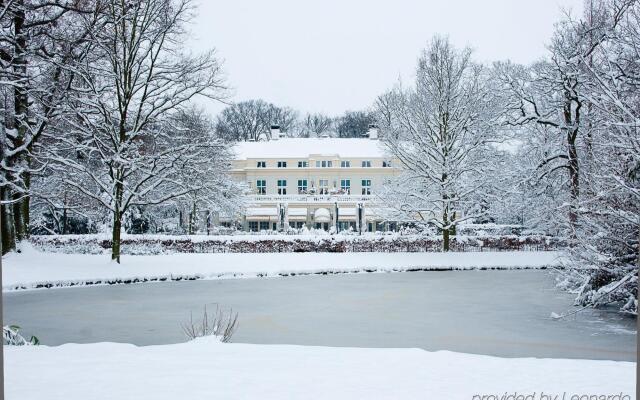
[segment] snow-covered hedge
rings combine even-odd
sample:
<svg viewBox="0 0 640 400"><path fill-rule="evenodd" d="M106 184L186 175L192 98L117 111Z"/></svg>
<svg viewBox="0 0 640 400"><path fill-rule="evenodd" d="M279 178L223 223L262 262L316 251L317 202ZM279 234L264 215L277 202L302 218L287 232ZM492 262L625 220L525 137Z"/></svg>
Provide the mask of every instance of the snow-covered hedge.
<svg viewBox="0 0 640 400"><path fill-rule="evenodd" d="M221 236L173 236L151 235L125 235L122 241L122 253L135 255L150 254L183 253L264 253L287 252L437 252L442 248L441 238L437 237L390 235L366 235L360 236L344 235L320 236L298 235L271 235L267 236L247 235ZM450 243L451 251L512 251L516 250L537 251L557 250L564 247L566 243L564 239L545 236L525 236L506 235L502 236L457 236ZM98 254L110 251L111 243L109 239L99 235L48 235L46 236L32 236L31 241L35 247L41 250L51 252Z"/></svg>

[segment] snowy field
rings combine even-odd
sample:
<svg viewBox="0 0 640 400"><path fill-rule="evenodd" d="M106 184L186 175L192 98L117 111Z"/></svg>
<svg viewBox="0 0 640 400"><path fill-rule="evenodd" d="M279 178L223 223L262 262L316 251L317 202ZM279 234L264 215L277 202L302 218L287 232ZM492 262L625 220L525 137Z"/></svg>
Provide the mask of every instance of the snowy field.
<svg viewBox="0 0 640 400"><path fill-rule="evenodd" d="M525 269L558 266L561 260L561 252L528 252L414 253L237 253L181 254L139 256L123 256L121 265L111 262L108 255L69 254L41 252L24 245L22 253L11 253L3 258L3 291L44 287L60 287L93 284L126 283L145 281L196 279L216 279L248 277L281 276L320 273L388 272L414 270L500 269Z"/></svg>
<svg viewBox="0 0 640 400"><path fill-rule="evenodd" d="M317 347L282 345L223 344L210 337L182 344L139 347L127 344L103 343L79 345L17 347L5 349L5 387L7 399L33 400L46 399L82 400L87 399L152 399L156 400L197 399L425 399L471 400L494 394L489 399L500 399L505 393L531 395L528 399L540 400L541 393L569 397L574 394L621 394L634 398L635 363L625 362L526 358L508 359L443 351L429 352L418 349L380 349Z"/></svg>

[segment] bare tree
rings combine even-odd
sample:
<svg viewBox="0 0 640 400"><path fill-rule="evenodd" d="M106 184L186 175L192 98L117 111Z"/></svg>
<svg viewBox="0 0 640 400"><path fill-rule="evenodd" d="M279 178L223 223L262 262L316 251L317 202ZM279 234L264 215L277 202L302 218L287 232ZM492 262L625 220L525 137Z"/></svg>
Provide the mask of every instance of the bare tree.
<svg viewBox="0 0 640 400"><path fill-rule="evenodd" d="M171 125L170 131L183 131L190 142L208 142L208 147L200 153L201 159L196 161L177 171L175 179L184 187L193 189L176 200L178 207L182 208L189 217L187 233L192 234L196 233L202 211L206 210L206 214L209 218L212 213L224 214L228 216L234 216L243 205L241 195L244 188L238 183L231 179L229 175L233 153L227 143L214 135L214 122L200 109L192 107L175 114L169 121Z"/></svg>
<svg viewBox="0 0 640 400"><path fill-rule="evenodd" d="M120 240L123 216L130 207L162 203L190 192L195 189L175 179L176 171L190 167L202 160L201 154L210 148L210 143L202 142L193 143L185 132L172 130L166 119L184 107L195 96L200 95L219 100L226 95L220 65L213 51L194 56L185 54L182 50L186 25L192 16L194 9L191 0L152 0L137 2L110 0L97 16L102 28L92 33L91 40L92 46L85 61L76 69L81 79L73 88L73 92L67 103L66 123L70 130L70 134L59 133L52 160L60 167L74 172L65 182L79 194L92 199L112 215L112 260L120 261ZM78 157L67 157L72 148L76 150Z"/></svg>
<svg viewBox="0 0 640 400"><path fill-rule="evenodd" d="M583 20L569 20L565 23L578 35L586 36L584 40L592 45L592 51L579 59L585 67L586 88L584 97L595 122L583 153L584 162L591 167L584 170L583 177L589 188L580 202L581 223L576 245L571 251L572 256L565 284L578 293L577 303L586 307L594 307L617 302L622 312L637 315L638 273L640 266L640 80L640 2L628 0L601 0L591 4Z"/></svg>
<svg viewBox="0 0 640 400"><path fill-rule="evenodd" d="M292 128L297 124L297 112L289 108L276 106L263 100L248 100L235 103L224 109L218 117L216 127L216 131L218 136L229 141L255 141L262 137L267 139L270 138L270 127L277 124L284 133L291 132Z"/></svg>
<svg viewBox="0 0 640 400"><path fill-rule="evenodd" d="M348 138L356 138L365 136L368 130L369 125L374 122L374 118L371 113L364 111L347 111L335 121L335 128L339 137Z"/></svg>
<svg viewBox="0 0 640 400"><path fill-rule="evenodd" d="M309 137L318 137L326 133L327 134L332 130L333 126L333 119L325 114L319 113L312 114L308 113L302 120L300 124L300 136L308 138Z"/></svg>
<svg viewBox="0 0 640 400"><path fill-rule="evenodd" d="M0 2L0 91L2 95L2 125L0 129L0 161L2 165L0 176L0 211L2 215L2 247L4 252L15 248L15 242L29 236L30 203L31 195L30 190L32 175L41 171L42 162L33 157L38 151L37 146L43 135L58 118L60 110L59 105L76 75L65 67L83 58L88 33L95 25L91 17L100 5L92 1L83 2L68 0L49 1L39 0L11 0ZM84 15L88 23L84 25L78 24L79 15Z"/></svg>
<svg viewBox="0 0 640 400"><path fill-rule="evenodd" d="M415 88L407 90L399 87L383 97L386 124L381 126L389 152L402 163L403 173L387 185L384 199L406 217L437 227L442 232L444 252L449 250L450 234L460 222L476 216L472 204L465 203L470 195L479 190L482 185L481 177L488 171L489 160L483 157L482 151L493 138L494 128L494 118L491 91L483 78L484 69L471 61L471 51L467 49L459 51L452 47L446 38L435 37L419 59Z"/></svg>

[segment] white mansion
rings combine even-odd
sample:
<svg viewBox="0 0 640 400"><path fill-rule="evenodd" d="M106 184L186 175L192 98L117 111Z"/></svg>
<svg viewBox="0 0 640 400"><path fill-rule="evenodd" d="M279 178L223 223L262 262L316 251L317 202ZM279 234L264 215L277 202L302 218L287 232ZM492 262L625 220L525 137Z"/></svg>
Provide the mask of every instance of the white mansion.
<svg viewBox="0 0 640 400"><path fill-rule="evenodd" d="M377 139L376 127L369 128L368 138L283 138L278 128L274 127L271 133L271 139L267 141L241 142L235 148L236 156L232 163L231 177L247 184L250 190L242 217L242 228L247 231L280 230L290 227L341 231L351 229L359 231L371 231L395 229L395 224L385 222L372 206L373 194L385 179L398 173L397 164L385 156L385 151Z"/></svg>

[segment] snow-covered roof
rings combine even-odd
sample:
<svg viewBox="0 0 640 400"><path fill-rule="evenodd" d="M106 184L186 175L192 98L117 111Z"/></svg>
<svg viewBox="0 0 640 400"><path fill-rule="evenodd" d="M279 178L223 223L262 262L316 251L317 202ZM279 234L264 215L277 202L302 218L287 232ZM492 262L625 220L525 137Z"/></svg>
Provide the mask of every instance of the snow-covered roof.
<svg viewBox="0 0 640 400"><path fill-rule="evenodd" d="M236 155L236 159L283 158L307 158L311 155L329 156L333 156L337 155L342 158L380 158L385 156L384 146L377 140L365 138L285 138L277 140L252 142L239 142L234 148Z"/></svg>

